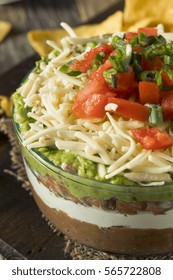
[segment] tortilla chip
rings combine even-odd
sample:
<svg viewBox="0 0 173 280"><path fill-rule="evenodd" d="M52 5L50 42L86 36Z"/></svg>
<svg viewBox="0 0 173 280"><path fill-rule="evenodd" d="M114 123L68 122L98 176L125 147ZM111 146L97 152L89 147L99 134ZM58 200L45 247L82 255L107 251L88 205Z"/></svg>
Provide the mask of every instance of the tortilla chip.
<svg viewBox="0 0 173 280"><path fill-rule="evenodd" d="M1 43L10 31L12 27L12 25L8 22L4 21L0 21L0 41Z"/></svg>
<svg viewBox="0 0 173 280"><path fill-rule="evenodd" d="M165 31L171 31L173 27L173 1L171 0L139 0L126 0L125 4L124 15L124 24L123 29L126 30L133 30L133 26L135 27L156 26L157 24L162 23L165 27ZM145 26L144 26L142 21L141 23L139 21L143 19L145 23Z"/></svg>
<svg viewBox="0 0 173 280"><path fill-rule="evenodd" d="M119 11L117 11L117 12L110 16L105 20L99 24L94 24L82 25L73 29L78 36L86 37L90 37L99 35L105 33L110 33L118 31L121 31L123 22L123 12ZM49 40L54 41L58 44L63 37L67 35L66 31L62 29L52 29L48 30L35 30L28 32L28 39L32 47L42 56L48 54L52 49L51 47L47 45L46 41Z"/></svg>
<svg viewBox="0 0 173 280"><path fill-rule="evenodd" d="M102 22L98 24L85 25L73 28L77 35L84 37L90 37L99 35L105 33L112 33L118 31L136 31L140 27L154 27L159 24L163 24L166 32L173 32L173 0L126 0L125 4L124 13L121 11L116 12L112 15ZM67 35L66 31L61 29L56 29L52 30L42 30L30 31L28 34L28 39L33 48L41 55L46 55L53 49L47 45L46 41L49 40L55 41L58 44L63 37Z"/></svg>
<svg viewBox="0 0 173 280"><path fill-rule="evenodd" d="M2 95L0 95L0 116L3 115L8 116L6 117L11 117L12 113L12 95L10 98Z"/></svg>
<svg viewBox="0 0 173 280"><path fill-rule="evenodd" d="M139 29L137 28L146 27L154 27L158 25L158 22L154 19L156 18L151 18L147 17L149 18L142 18L141 20L137 21L133 24L132 24L129 26L124 27L125 31L136 31Z"/></svg>

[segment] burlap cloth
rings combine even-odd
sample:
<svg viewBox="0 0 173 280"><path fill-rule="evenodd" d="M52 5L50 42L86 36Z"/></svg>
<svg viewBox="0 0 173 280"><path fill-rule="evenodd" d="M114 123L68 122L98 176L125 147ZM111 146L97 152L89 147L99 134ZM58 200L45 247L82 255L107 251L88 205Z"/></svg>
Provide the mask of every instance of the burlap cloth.
<svg viewBox="0 0 173 280"><path fill-rule="evenodd" d="M65 242L64 250L64 254L69 254L73 260L173 260L173 254L170 253L166 255L149 256L145 257L141 256L137 256L118 255L110 253L98 251L86 246L74 241L70 239L66 236L64 236ZM2 118L0 121L0 131L6 135L7 135L11 145L10 155L11 159L11 166L9 170L5 170L3 171L16 177L17 180L21 182L21 186L27 190L30 194L30 184L27 178L20 151L14 131L11 119ZM52 225L48 222L51 228L51 229L55 230ZM61 234L59 231L57 234Z"/></svg>

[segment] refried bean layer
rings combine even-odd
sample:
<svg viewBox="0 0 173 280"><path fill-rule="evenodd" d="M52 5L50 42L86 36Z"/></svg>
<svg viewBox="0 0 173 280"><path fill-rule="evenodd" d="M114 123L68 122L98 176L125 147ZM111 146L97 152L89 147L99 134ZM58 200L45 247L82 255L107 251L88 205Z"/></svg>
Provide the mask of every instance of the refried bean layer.
<svg viewBox="0 0 173 280"><path fill-rule="evenodd" d="M54 209L47 206L32 188L33 195L38 206L42 212L56 228L69 237L81 243L94 248L98 250L121 254L148 255L160 254L164 253L173 252L173 229L169 228L165 229L139 229L135 228L133 229L122 227L117 227L113 226L108 228L101 228L96 225L84 222L78 221L77 219L71 218L63 211L58 211Z"/></svg>
<svg viewBox="0 0 173 280"><path fill-rule="evenodd" d="M39 175L38 180L43 183L43 185L55 193L56 196L61 196L74 202L74 203L78 203L83 205L100 208L104 210L114 210L119 212L123 214L134 215L141 211L151 212L155 215L163 214L167 211L171 209L173 209L173 201L157 202L152 201L148 202L129 202L117 200L116 198L112 198L107 200L101 200L95 199L91 197L86 197L78 198L71 194L68 188L68 187L63 184L57 183L53 176L48 175L43 177L44 176Z"/></svg>

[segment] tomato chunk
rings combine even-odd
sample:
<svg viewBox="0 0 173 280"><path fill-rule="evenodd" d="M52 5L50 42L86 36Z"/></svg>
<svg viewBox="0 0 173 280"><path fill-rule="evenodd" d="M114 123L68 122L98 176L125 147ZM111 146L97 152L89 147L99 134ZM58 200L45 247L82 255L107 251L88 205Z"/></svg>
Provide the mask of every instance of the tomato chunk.
<svg viewBox="0 0 173 280"><path fill-rule="evenodd" d="M139 95L140 103L143 104L149 103L152 104L159 104L160 98L160 90L155 82L146 81L143 81L139 82Z"/></svg>
<svg viewBox="0 0 173 280"><path fill-rule="evenodd" d="M133 134L139 142L140 142L144 149L151 150L164 149L169 147L173 145L173 138L171 137L166 133L162 131L155 127L147 129L140 128L142 129L131 129L131 130Z"/></svg>
<svg viewBox="0 0 173 280"><path fill-rule="evenodd" d="M105 111L104 107L106 106L107 102L107 95L112 97L112 94L107 83L101 83L97 80L93 80L89 82L87 86L80 91L76 96L72 109L73 113L76 118L87 118L96 117L101 118L105 115Z"/></svg>
<svg viewBox="0 0 173 280"><path fill-rule="evenodd" d="M125 36L125 40L129 42L131 42L133 38L133 37L138 36L138 33L136 32L126 32Z"/></svg>
<svg viewBox="0 0 173 280"><path fill-rule="evenodd" d="M137 53L141 54L144 48L141 46L135 45L137 46L133 46L133 52L137 52Z"/></svg>
<svg viewBox="0 0 173 280"><path fill-rule="evenodd" d="M89 80L91 81L95 80L100 82L98 83L106 83L104 77L103 78L103 73L104 71L112 68L112 65L110 61L109 60L108 58L103 64L99 66L97 70L95 70L91 71L91 73L89 77Z"/></svg>
<svg viewBox="0 0 173 280"><path fill-rule="evenodd" d="M162 59L160 57L156 57L150 61L145 59L143 56L142 59L141 65L144 71L145 70L160 70L163 65L164 64Z"/></svg>
<svg viewBox="0 0 173 280"><path fill-rule="evenodd" d="M146 34L148 36L158 36L158 32L157 28L146 27L144 28L138 28L138 33L142 32Z"/></svg>
<svg viewBox="0 0 173 280"><path fill-rule="evenodd" d="M169 91L171 92L164 92L164 96L161 103L162 107L164 120L166 120L172 117L173 115L173 91Z"/></svg>
<svg viewBox="0 0 173 280"><path fill-rule="evenodd" d="M84 55L84 59L80 61L79 61L76 59L70 67L73 70L77 70L82 72L86 72L87 70L91 68L92 62L95 57L95 55L101 53L99 52L104 52L106 55L105 60L107 57L113 50L112 46L108 44L104 44L106 45L103 45L96 47L92 49Z"/></svg>
<svg viewBox="0 0 173 280"><path fill-rule="evenodd" d="M102 94L91 94L88 96L83 96L83 98L76 100L74 104L72 109L74 114L76 118L100 118L104 117L105 113L105 109L104 109L107 103L107 96Z"/></svg>
<svg viewBox="0 0 173 280"><path fill-rule="evenodd" d="M167 87L172 86L173 86L173 80L172 82L165 71L163 71L162 74L162 81L164 86L169 86Z"/></svg>
<svg viewBox="0 0 173 280"><path fill-rule="evenodd" d="M141 121L143 122L148 121L149 113L149 108L140 104L136 102L131 101L120 98L108 98L108 103L114 103L118 105L118 106L115 113L124 117L130 118Z"/></svg>
<svg viewBox="0 0 173 280"><path fill-rule="evenodd" d="M136 85L135 78L135 74L132 67L129 68L131 69L127 72L120 73L119 71L117 74L117 90L120 91L127 91L132 92L134 88Z"/></svg>

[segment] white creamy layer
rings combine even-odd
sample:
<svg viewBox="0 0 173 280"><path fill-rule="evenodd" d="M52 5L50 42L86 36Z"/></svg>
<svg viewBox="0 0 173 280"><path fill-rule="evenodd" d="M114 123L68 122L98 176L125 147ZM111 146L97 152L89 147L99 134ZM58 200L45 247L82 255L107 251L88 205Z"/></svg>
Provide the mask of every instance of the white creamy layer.
<svg viewBox="0 0 173 280"><path fill-rule="evenodd" d="M166 214L159 215L155 215L151 213L145 212L139 213L135 215L126 215L119 213L115 211L106 211L102 209L93 207L87 207L73 202L69 200L65 200L63 197L58 197L40 182L39 183L36 177L29 168L30 167L26 166L27 175L35 191L38 195L44 202L48 206L58 211L62 211L70 217L80 221L80 222L84 222L99 226L100 227L107 228L113 226L121 226L125 227L147 229L151 228L156 229L173 228L173 210L166 211Z"/></svg>

